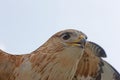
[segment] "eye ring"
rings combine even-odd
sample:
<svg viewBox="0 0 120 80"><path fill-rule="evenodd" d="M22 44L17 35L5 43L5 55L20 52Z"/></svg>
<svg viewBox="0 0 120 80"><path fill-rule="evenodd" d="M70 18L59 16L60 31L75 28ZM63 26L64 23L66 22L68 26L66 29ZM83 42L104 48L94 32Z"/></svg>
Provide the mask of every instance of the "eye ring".
<svg viewBox="0 0 120 80"><path fill-rule="evenodd" d="M65 33L62 38L65 40L67 40L71 37L69 33Z"/></svg>

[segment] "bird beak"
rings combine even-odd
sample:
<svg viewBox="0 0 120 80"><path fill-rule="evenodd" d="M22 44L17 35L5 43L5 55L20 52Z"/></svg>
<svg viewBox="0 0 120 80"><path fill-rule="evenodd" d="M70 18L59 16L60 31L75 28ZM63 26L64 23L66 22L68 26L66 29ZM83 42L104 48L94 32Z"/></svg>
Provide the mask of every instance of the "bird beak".
<svg viewBox="0 0 120 80"><path fill-rule="evenodd" d="M86 39L84 35L80 35L78 39L72 42L69 42L69 45L76 46L80 46L78 47L84 48L86 43Z"/></svg>

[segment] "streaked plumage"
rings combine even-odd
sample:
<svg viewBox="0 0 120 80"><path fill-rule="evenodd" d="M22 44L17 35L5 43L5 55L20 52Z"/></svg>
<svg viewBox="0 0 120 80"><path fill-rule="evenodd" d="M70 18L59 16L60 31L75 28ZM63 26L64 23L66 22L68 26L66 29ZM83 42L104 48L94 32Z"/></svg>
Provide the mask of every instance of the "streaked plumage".
<svg viewBox="0 0 120 80"><path fill-rule="evenodd" d="M30 53L31 54L17 55L12 55L0 50L0 80L120 80L120 74L108 63L104 60L103 61L102 57L106 57L106 53L105 53L104 49L95 43L94 42L86 41L86 37L87 38L85 34L79 31L70 29L68 30L61 31L52 36L49 40L36 50Z"/></svg>
<svg viewBox="0 0 120 80"><path fill-rule="evenodd" d="M80 60L82 55L83 55L85 44L86 35L83 33L79 31L70 29L68 30L61 31L52 36L48 41L36 50L30 53L31 54L19 55L12 55L2 51L1 49L0 51L0 80L72 80L76 71L78 64L79 60Z"/></svg>
<svg viewBox="0 0 120 80"><path fill-rule="evenodd" d="M76 73L73 79L74 80L120 80L120 75L111 65L101 58L102 57L106 57L106 53L105 53L104 49L95 43L91 42L88 41L86 45L84 53L81 59L80 59Z"/></svg>

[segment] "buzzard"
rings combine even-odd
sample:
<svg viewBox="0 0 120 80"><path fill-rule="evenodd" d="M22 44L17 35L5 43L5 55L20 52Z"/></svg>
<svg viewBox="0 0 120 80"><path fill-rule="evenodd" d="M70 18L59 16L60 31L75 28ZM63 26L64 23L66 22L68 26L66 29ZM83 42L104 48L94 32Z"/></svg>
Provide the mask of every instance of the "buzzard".
<svg viewBox="0 0 120 80"><path fill-rule="evenodd" d="M102 57L106 57L106 54L103 48L97 44L93 42L89 41L86 41L87 37L83 32L76 30L72 29L68 29L59 32L55 34L50 38L41 46L39 48L28 54L20 55L13 55L8 53L1 50L0 51L0 80L120 80L120 75L109 63L102 59Z"/></svg>
<svg viewBox="0 0 120 80"><path fill-rule="evenodd" d="M0 51L0 80L72 80L76 72L79 60L80 60L82 55L83 55L84 49L86 42L86 35L80 31L71 29L67 29L69 30L64 30L59 32L55 34L49 39L44 44L34 51L29 54L19 55L13 55L5 52L1 50Z"/></svg>

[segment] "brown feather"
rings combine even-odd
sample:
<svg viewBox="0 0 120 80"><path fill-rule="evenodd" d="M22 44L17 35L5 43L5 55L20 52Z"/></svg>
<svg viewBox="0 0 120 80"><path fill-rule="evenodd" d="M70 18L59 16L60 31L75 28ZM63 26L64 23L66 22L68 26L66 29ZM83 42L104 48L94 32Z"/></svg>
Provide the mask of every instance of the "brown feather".
<svg viewBox="0 0 120 80"><path fill-rule="evenodd" d="M84 37L87 37L82 32L75 30L66 30L59 32L52 36L49 40L36 50L32 52L30 53L32 54L18 55L12 55L7 53L0 50L0 80L72 80L76 71L79 60L83 53L84 49L85 48L79 46L84 46L82 42L83 42ZM68 36L68 40L63 40L63 37L66 33L70 35L70 40ZM70 42L71 44L72 45L68 45L67 42ZM79 41L78 43L76 42L74 44L74 41ZM79 37L82 35L82 38Z"/></svg>
<svg viewBox="0 0 120 80"><path fill-rule="evenodd" d="M93 51L93 50L89 44L89 41L86 45L84 53L79 62L77 70L75 76L76 77L72 79L75 80L89 80L94 79L98 76L100 69L101 65L100 67L101 61L101 59L94 54Z"/></svg>

